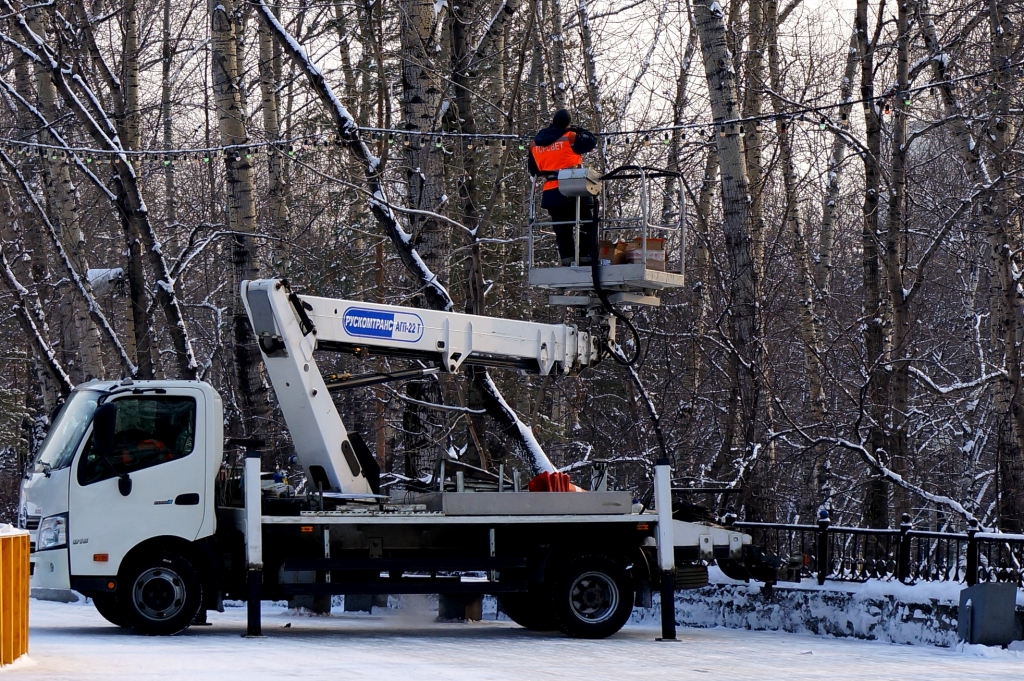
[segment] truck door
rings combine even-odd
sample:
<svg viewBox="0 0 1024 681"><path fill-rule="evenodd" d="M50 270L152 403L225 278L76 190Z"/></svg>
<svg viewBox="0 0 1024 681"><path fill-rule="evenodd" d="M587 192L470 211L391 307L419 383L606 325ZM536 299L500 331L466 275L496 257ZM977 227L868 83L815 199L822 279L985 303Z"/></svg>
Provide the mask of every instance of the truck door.
<svg viewBox="0 0 1024 681"><path fill-rule="evenodd" d="M113 448L103 454L95 448L91 434L72 467L69 500L70 573L75 576L111 576L116 574L123 558L131 548L150 537L171 535L194 541L200 530L208 500L202 498L206 492L206 432L204 395L200 390L185 388L169 388L112 396L117 407ZM130 491L121 479L125 474L130 478Z"/></svg>

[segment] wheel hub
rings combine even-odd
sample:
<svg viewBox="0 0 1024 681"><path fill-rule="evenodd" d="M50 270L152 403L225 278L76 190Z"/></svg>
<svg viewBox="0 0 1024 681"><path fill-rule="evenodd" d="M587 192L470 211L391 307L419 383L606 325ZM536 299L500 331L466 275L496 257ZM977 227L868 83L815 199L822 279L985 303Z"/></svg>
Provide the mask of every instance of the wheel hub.
<svg viewBox="0 0 1024 681"><path fill-rule="evenodd" d="M134 584L132 594L134 603L139 612L146 617L153 620L166 620L178 614L184 606L185 598L185 590L182 578L175 572L166 568L150 568L139 575Z"/></svg>
<svg viewBox="0 0 1024 681"><path fill-rule="evenodd" d="M609 619L615 612L619 603L619 596L618 589L613 579L604 573L596 572L588 572L578 577L574 582L570 590L570 604L575 615L582 620L591 623L598 623Z"/></svg>

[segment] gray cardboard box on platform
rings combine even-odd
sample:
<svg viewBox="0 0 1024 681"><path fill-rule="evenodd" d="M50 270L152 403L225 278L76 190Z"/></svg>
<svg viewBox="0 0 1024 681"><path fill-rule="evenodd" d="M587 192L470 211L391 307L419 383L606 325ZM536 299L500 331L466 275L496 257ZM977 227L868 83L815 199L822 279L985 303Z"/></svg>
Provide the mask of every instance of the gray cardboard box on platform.
<svg viewBox="0 0 1024 681"><path fill-rule="evenodd" d="M609 492L588 492L584 493L560 492L511 493L507 492L445 493L442 500L442 509L446 515L461 516L486 515L592 515L627 514L631 512L632 496L629 492L613 491Z"/></svg>
<svg viewBox="0 0 1024 681"><path fill-rule="evenodd" d="M958 622L958 635L961 640L974 644L1005 646L1014 640L1016 632L1015 610L1017 587L1014 583L984 583L963 589L960 594Z"/></svg>

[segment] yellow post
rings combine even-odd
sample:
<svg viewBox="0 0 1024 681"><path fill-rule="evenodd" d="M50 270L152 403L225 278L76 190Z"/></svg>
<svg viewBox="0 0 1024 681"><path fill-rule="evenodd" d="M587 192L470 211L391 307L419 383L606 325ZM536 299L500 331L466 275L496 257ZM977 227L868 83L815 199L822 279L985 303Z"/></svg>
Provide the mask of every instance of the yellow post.
<svg viewBox="0 0 1024 681"><path fill-rule="evenodd" d="M24 531L8 529L0 531L0 666L8 665L28 652L29 557L29 534Z"/></svg>

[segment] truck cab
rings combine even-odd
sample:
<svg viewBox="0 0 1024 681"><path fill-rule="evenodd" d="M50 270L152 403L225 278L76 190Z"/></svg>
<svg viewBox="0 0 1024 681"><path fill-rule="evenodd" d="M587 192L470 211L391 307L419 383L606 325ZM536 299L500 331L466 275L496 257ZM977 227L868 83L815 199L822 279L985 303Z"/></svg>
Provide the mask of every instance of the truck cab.
<svg viewBox="0 0 1024 681"><path fill-rule="evenodd" d="M223 405L219 394L208 384L197 381L126 381L118 382L90 382L77 387L64 402L23 483L19 513L31 535L30 581L32 589L73 589L96 599L98 609L118 591L119 581L127 579L138 586L136 614L160 623L173 620L175 613L187 610L178 581L203 574L198 564L209 559L208 543L216 531L214 484L223 459ZM170 565L167 556L189 556L196 565Z"/></svg>

